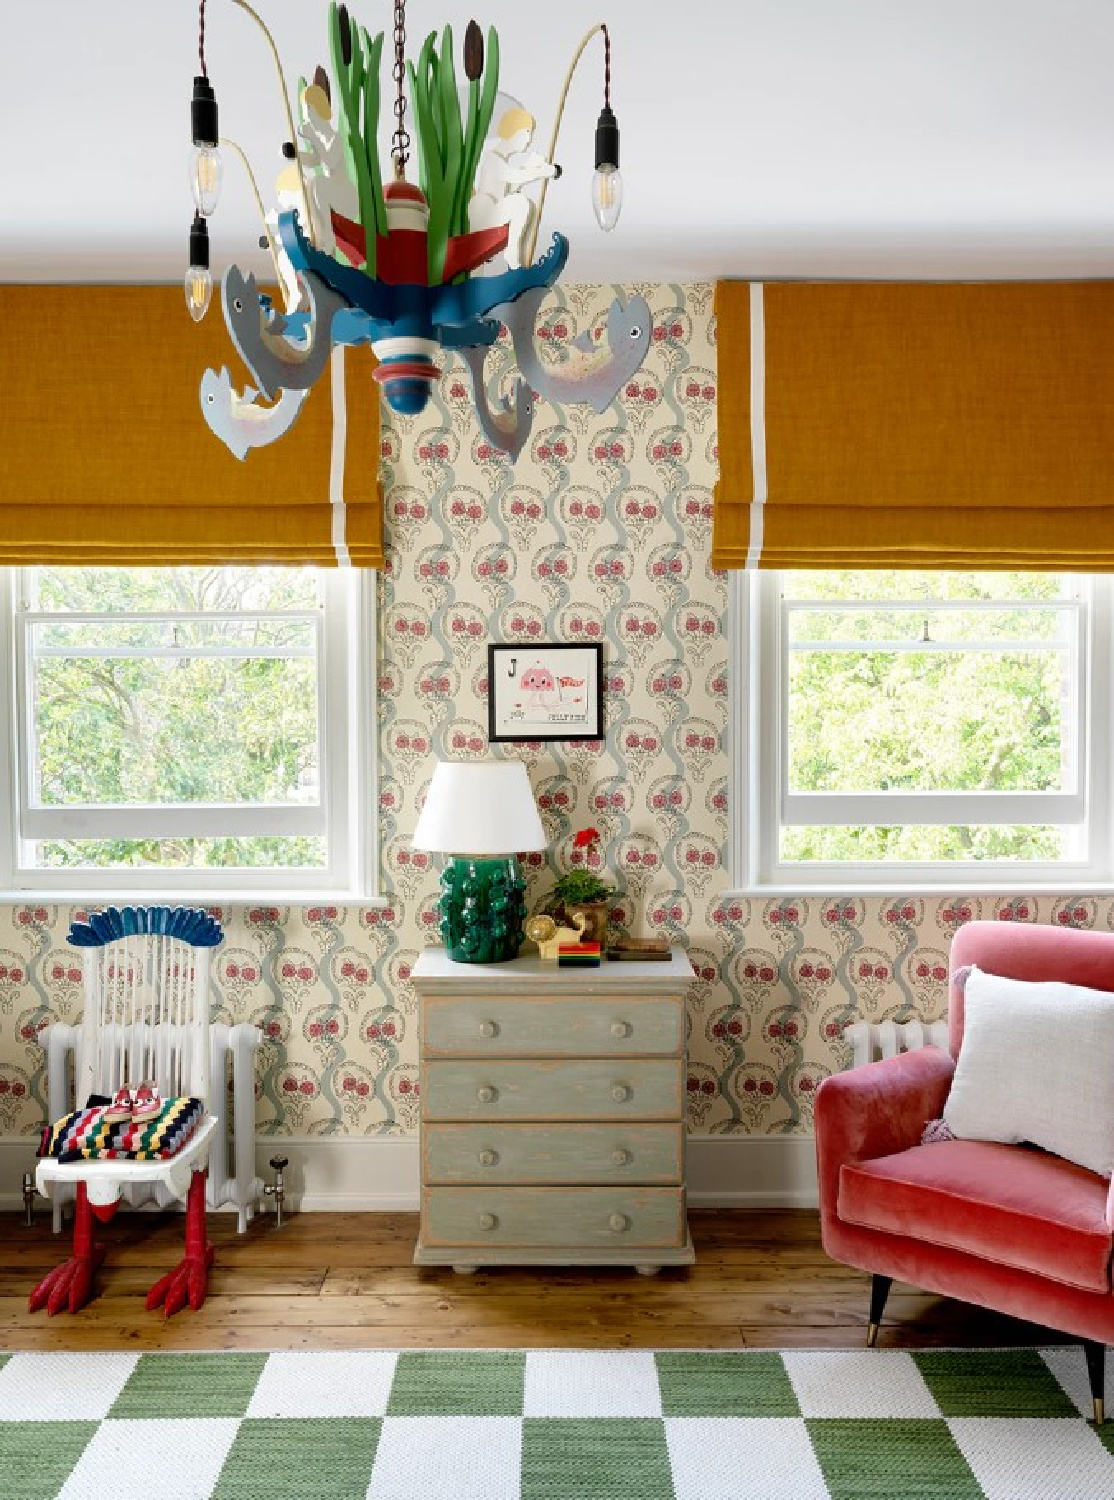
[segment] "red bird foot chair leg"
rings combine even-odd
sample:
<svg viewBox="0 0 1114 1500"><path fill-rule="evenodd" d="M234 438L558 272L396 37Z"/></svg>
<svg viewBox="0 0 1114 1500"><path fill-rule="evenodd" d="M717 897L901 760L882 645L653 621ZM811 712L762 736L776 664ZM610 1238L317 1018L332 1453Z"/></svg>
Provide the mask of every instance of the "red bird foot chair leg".
<svg viewBox="0 0 1114 1500"><path fill-rule="evenodd" d="M192 1173L186 1207L185 1254L178 1266L161 1278L151 1289L146 1298L146 1307L149 1311L163 1304L165 1317L170 1317L187 1303L196 1312L206 1299L208 1272L214 1257L214 1247L207 1241L205 1221L207 1169Z"/></svg>
<svg viewBox="0 0 1114 1500"><path fill-rule="evenodd" d="M35 1288L29 1297L29 1311L34 1312L45 1306L50 1317L67 1307L72 1314L84 1306L90 1298L94 1273L105 1257L105 1247L94 1240L94 1211L88 1200L86 1185L79 1182L76 1191L73 1251L71 1258L52 1270ZM103 1217L110 1218L118 1205L112 1203Z"/></svg>

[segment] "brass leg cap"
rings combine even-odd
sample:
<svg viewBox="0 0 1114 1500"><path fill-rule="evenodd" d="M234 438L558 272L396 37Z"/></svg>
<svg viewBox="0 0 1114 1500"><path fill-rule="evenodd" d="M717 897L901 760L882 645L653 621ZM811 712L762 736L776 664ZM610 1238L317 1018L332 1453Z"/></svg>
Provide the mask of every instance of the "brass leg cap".
<svg viewBox="0 0 1114 1500"><path fill-rule="evenodd" d="M869 1322L866 1341L867 1347L874 1348L876 1345L879 1329L879 1324L875 1322Z"/></svg>
<svg viewBox="0 0 1114 1500"><path fill-rule="evenodd" d="M1104 1401L1103 1397L1093 1397L1094 1417L1094 1421L1096 1426L1104 1425L1105 1420Z"/></svg>

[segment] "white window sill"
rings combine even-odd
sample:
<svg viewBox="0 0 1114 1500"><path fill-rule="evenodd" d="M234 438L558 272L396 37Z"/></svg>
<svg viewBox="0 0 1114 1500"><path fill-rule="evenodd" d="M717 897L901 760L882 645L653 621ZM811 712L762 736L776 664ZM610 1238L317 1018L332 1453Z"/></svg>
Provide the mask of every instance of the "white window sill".
<svg viewBox="0 0 1114 1500"><path fill-rule="evenodd" d="M1094 895L1102 897L1114 895L1114 882L1081 878L1070 882L1036 879L1029 883L1021 883L1014 877L1000 881L973 880L958 872L955 879L943 883L903 877L901 870L896 868L892 877L882 882L861 882L850 876L846 879L804 880L799 882L743 885L726 889L720 898L772 899L782 897L827 897L831 896L900 897L979 896L1008 898L1024 896Z"/></svg>
<svg viewBox="0 0 1114 1500"><path fill-rule="evenodd" d="M20 890L0 890L0 906L21 904L97 906L148 905L190 906L195 905L231 907L258 905L316 906L320 905L351 906L382 910L393 904L391 898L379 895L371 896L351 891L300 889L243 889L221 891L208 888L164 890L153 888L134 889L39 888Z"/></svg>

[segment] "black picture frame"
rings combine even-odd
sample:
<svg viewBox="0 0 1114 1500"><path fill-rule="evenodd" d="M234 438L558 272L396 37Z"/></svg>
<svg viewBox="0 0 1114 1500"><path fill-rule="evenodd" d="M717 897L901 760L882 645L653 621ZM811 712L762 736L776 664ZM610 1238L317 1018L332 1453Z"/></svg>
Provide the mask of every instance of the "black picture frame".
<svg viewBox="0 0 1114 1500"><path fill-rule="evenodd" d="M603 714L603 643L518 642L488 645L488 738L490 743L519 743L527 741L601 741L604 737Z"/></svg>

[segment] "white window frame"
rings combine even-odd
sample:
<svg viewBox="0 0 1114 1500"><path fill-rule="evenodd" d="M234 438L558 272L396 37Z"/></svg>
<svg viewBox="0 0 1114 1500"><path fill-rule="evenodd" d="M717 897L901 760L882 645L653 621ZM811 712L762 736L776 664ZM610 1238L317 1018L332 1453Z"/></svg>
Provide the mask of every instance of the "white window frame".
<svg viewBox="0 0 1114 1500"><path fill-rule="evenodd" d="M894 793L788 793L787 788L787 613L779 607L783 595L790 597L792 573L739 573L732 576L730 588L732 695L730 732L732 784L729 868L731 887L742 892L810 891L925 892L989 889L1002 893L1042 890L1091 891L1114 885L1114 842L1111 838L1111 790L1106 748L1112 741L1111 638L1114 615L1114 578L1076 576L1070 586L1081 624L1074 688L1077 705L1076 786L1061 793L948 793L900 794L904 816L896 819ZM802 822L851 824L1031 822L1077 824L1081 831L1076 854L1062 861L784 862L779 859L781 821L786 811Z"/></svg>
<svg viewBox="0 0 1114 1500"><path fill-rule="evenodd" d="M378 898L374 883L378 865L374 712L375 676L375 573L361 569L321 569L322 594L319 642L318 707L320 802L312 805L245 806L216 804L46 808L33 803L27 686L30 675L30 625L43 617L29 612L26 573L20 568L0 568L0 681L7 728L0 736L0 786L6 789L5 828L0 825L0 894L86 898L95 891L116 897L195 894L245 900L257 895L301 899L316 893L369 902ZM46 838L230 837L263 833L324 836L328 853L327 865L306 869L133 867L120 869L80 868L45 869L31 864L30 843ZM51 613L49 618L78 622L111 616Z"/></svg>

